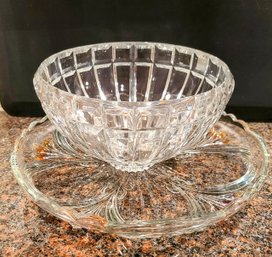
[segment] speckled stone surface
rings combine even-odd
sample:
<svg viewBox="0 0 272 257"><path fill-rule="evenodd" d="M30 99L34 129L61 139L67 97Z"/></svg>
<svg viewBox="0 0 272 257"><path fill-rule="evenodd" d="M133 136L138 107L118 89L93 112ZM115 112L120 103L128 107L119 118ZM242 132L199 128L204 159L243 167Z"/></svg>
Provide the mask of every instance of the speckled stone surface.
<svg viewBox="0 0 272 257"><path fill-rule="evenodd" d="M33 119L25 118L11 117L0 111L0 212L0 256L101 256L200 256L272 256L272 178L268 179L260 193L243 209L227 220L219 223L205 231L186 235L171 237L163 237L151 240L147 239L135 240L124 239L115 235L110 235L99 233L94 233L81 229L75 230L67 223L56 218L42 210L29 200L20 188L10 170L9 159L15 139L20 133ZM263 136L271 150L272 144L272 123L251 123L250 127Z"/></svg>

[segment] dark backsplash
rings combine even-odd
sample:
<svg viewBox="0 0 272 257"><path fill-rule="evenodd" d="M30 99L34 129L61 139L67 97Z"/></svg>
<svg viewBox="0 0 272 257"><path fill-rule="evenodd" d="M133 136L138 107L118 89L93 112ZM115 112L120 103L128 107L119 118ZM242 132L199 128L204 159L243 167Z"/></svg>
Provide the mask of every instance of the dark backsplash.
<svg viewBox="0 0 272 257"><path fill-rule="evenodd" d="M248 120L272 121L272 79L271 75L272 67L272 1L266 0L248 0L244 1L233 0L223 1L213 0L191 1L147 1L143 0L133 1L93 1L73 0L43 1L39 0L19 1L0 0L0 78L1 102L5 110L12 115L42 115L42 110L34 91L32 81L33 75L41 61L55 52L72 47L100 42L119 41L149 41L173 43L193 47L214 54L226 62L233 73L236 83L236 88L227 110L235 113L241 118Z"/></svg>

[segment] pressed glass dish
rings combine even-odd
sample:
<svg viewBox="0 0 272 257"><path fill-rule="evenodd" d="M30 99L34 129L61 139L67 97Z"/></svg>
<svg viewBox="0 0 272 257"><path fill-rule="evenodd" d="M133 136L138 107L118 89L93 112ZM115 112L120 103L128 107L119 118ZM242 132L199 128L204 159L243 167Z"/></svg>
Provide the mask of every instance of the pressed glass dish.
<svg viewBox="0 0 272 257"><path fill-rule="evenodd" d="M17 140L11 161L14 174L21 186L39 206L58 217L67 221L74 226L116 234L127 237L153 237L165 234L173 235L201 230L235 213L261 188L268 171L268 152L262 139L248 128L245 122L237 120L234 115L225 114L224 110L233 90L234 84L233 78L226 64L212 55L190 48L168 44L139 42L122 42L92 45L65 50L50 57L41 64L34 77L34 85L47 117L32 123Z"/></svg>
<svg viewBox="0 0 272 257"><path fill-rule="evenodd" d="M75 227L117 234L126 237L155 237L163 235L174 235L202 230L211 225L226 218L235 213L258 192L263 184L268 172L268 152L262 139L248 128L247 124L230 115L223 115L210 131L207 136L207 145L192 149L176 157L161 163L156 164L147 170L139 172L130 172L118 170L105 162L85 156L66 141L59 140L59 135L55 128L46 118L34 122L25 130L17 141L11 160L13 172L18 182L35 203L52 214L68 222Z"/></svg>

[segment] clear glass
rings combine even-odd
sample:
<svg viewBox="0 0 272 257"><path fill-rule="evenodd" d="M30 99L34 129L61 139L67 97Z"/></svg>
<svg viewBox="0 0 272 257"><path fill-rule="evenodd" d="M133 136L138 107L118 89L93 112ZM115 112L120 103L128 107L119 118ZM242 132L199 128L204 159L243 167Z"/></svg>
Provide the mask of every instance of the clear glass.
<svg viewBox="0 0 272 257"><path fill-rule="evenodd" d="M92 45L65 50L50 57L41 64L34 77L35 90L48 117L30 124L16 142L11 161L13 172L19 183L29 196L42 208L77 227L117 234L127 237L155 237L166 234L174 235L201 230L228 217L236 212L259 191L268 173L268 151L262 139L248 128L246 123L236 119L234 115L225 115L224 110L234 88L233 78L226 64L212 55L190 48L167 44L139 42L123 42Z"/></svg>
<svg viewBox="0 0 272 257"><path fill-rule="evenodd" d="M186 151L181 155L153 166L147 170L140 172L130 172L118 170L105 162L90 158L72 145L56 131L54 126L45 118L34 122L25 130L17 141L11 159L13 172L18 182L35 203L52 214L67 221L75 227L81 227L133 238L156 237L163 235L174 235L202 230L211 225L226 218L235 213L260 190L268 174L268 151L262 139L248 128L246 123L239 121L232 115L224 115L207 134L204 140L206 144L196 148Z"/></svg>
<svg viewBox="0 0 272 257"><path fill-rule="evenodd" d="M34 77L35 90L48 117L59 133L59 139L81 152L84 156L101 160L107 162L119 170L132 172L143 171L155 164L176 156L201 144L207 133L221 116L234 88L234 80L226 64L214 56L195 49L170 44L139 42L118 42L92 45L65 50L50 57L41 64Z"/></svg>

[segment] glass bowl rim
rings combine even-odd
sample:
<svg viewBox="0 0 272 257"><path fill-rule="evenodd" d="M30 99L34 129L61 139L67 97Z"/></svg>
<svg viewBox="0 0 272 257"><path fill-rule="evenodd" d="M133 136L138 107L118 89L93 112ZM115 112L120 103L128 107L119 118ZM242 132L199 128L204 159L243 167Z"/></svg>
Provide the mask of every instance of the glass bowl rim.
<svg viewBox="0 0 272 257"><path fill-rule="evenodd" d="M151 106L165 104L173 104L182 102L193 101L197 98L203 95L211 94L212 92L217 91L221 88L225 86L230 85L235 86L235 81L233 75L230 70L228 66L224 61L217 57L212 54L194 48L181 45L160 42L138 41L116 41L112 42L107 42L84 45L70 48L57 52L51 55L42 61L34 74L33 81L34 86L35 90L39 87L43 86L44 84L49 87L52 87L49 82L40 75L43 70L53 61L57 58L61 56L63 58L71 55L73 51L86 49L86 51L82 51L82 53L86 52L92 48L97 48L97 50L104 49L111 46L122 45L137 45L141 46L145 45L150 46L156 46L167 49L171 48L174 50L182 49L182 52L190 51L194 54L206 55L210 59L212 59L214 63L221 65L223 69L225 74L225 78L224 82L217 86L207 91L196 94L198 95L194 95L178 98L180 99L175 99L148 101L138 101L140 102L127 101L105 100L97 98L91 98L86 96L78 95L53 87L55 91L61 95L68 96L73 96L74 99L85 101L92 103L102 103L114 105L122 105L131 107L136 106ZM42 79L43 83L39 83Z"/></svg>

